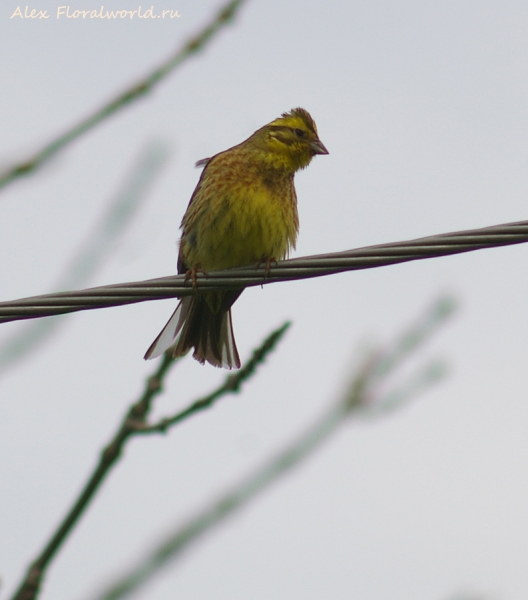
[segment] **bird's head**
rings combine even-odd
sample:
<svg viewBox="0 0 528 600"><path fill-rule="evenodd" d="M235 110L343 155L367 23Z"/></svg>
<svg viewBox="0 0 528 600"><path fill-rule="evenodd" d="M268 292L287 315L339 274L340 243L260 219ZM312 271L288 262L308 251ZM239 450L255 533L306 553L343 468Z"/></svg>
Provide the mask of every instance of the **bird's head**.
<svg viewBox="0 0 528 600"><path fill-rule="evenodd" d="M316 154L329 154L324 145L319 139L315 122L307 111L301 108L296 108L282 114L280 118L273 121L256 132L252 137L259 148L269 153L268 160L278 167L282 166L293 172L306 167Z"/></svg>

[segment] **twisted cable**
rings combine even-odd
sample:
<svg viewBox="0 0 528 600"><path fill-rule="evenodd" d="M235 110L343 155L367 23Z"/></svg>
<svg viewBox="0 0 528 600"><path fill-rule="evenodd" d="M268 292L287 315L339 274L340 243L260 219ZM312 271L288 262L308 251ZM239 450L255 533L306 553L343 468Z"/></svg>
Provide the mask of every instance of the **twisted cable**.
<svg viewBox="0 0 528 600"><path fill-rule="evenodd" d="M208 291L238 288L323 276L348 271L373 268L495 247L524 243L528 242L528 220L478 229L436 235L407 241L371 246L335 253L296 258L272 263L270 272L266 274L264 265L254 266L197 274L197 290ZM62 292L26 298L0 303L0 323L48 316L189 295L194 293L192 284L183 274L144 281L103 286L72 292Z"/></svg>

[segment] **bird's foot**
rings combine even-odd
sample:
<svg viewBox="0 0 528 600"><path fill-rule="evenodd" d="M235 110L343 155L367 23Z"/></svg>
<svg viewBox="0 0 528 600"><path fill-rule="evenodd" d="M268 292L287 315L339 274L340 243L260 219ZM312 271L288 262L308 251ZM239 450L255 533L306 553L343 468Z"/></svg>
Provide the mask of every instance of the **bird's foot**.
<svg viewBox="0 0 528 600"><path fill-rule="evenodd" d="M195 290L197 287L197 277L198 273L202 273L206 278L207 276L207 272L200 267L200 265L196 265L192 268L187 270L185 276L185 281L191 280L192 282L192 286Z"/></svg>
<svg viewBox="0 0 528 600"><path fill-rule="evenodd" d="M256 269L257 269L264 263L265 267L264 274L265 279L270 274L271 268L271 263L273 263L277 266L277 259L274 257L270 257L272 258L267 258L260 261L256 264Z"/></svg>

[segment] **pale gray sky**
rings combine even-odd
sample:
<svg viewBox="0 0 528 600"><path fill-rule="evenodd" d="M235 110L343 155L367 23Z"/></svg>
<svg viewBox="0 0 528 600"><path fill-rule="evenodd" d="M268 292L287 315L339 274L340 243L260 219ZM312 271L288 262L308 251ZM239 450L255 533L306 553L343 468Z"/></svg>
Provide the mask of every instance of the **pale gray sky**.
<svg viewBox="0 0 528 600"><path fill-rule="evenodd" d="M444 356L452 366L449 380L387 419L346 426L320 453L228 522L138 594L137 598L241 600L290 599L440 600L460 590L478 590L507 600L524 600L528 593L528 334L528 247L518 246L245 291L234 307L234 325L241 358L286 318L294 320L290 333L241 397L229 398L163 437L136 439L48 573L42 599L84 599L167 530L252 469L309 423L339 394L362 339L389 340L441 293L453 292L462 304L458 315L426 349L426 356ZM317 158L297 179L301 228L296 256L320 253L526 219L528 215L528 3L517 1L367 2L251 0L203 54L192 59L151 94L79 140L41 172L3 190L0 195L0 299L11 299L48 292L97 220L147 143L161 138L173 151L147 201L92 286L175 274L179 223L199 175L194 162L238 143L284 111L300 105L310 111L331 154ZM141 357L174 308L174 300L74 314L47 346L4 374L0 383L0 554L1 598L7 597L70 503L127 406L137 396L151 367ZM11 18L18 2L5 0L0 9L0 165L22 158L146 73L204 24L219 3L208 0L151 0L155 10L178 9L180 19L104 21L55 18L59 2L40 0L27 6L50 12L49 20ZM170 377L156 414L169 413L215 386L225 373L187 359ZM0 343L24 325L0 324ZM107 0L104 7L136 9L132 0ZM77 0L71 9L100 8L101 2Z"/></svg>

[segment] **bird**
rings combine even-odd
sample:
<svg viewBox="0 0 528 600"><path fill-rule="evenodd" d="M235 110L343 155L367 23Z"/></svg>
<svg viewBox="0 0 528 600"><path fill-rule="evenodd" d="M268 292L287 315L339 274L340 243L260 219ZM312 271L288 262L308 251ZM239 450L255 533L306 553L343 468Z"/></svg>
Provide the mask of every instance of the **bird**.
<svg viewBox="0 0 528 600"><path fill-rule="evenodd" d="M190 349L194 349L193 357L201 363L229 369L240 368L241 364L234 337L231 313L231 307L244 289L202 292L196 286L196 276L199 271L204 273L236 267L265 264L268 273L272 262L288 257L290 250L295 248L299 225L294 178L295 172L308 166L315 155L325 155L329 152L319 138L315 122L304 108L294 108L259 129L243 142L195 164L204 168L180 225L181 233L177 266L178 272L193 280L194 294L182 298L170 319L144 355L145 361L159 356L175 344L172 353L173 357L185 356Z"/></svg>

